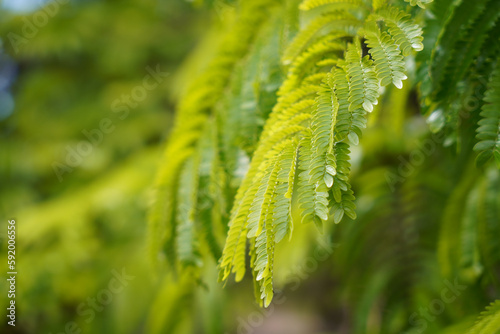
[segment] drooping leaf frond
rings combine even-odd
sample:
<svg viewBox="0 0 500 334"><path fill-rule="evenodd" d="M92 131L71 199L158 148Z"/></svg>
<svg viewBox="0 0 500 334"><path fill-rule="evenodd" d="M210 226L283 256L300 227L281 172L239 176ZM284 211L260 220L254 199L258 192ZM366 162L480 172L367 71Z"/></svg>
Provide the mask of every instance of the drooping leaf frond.
<svg viewBox="0 0 500 334"><path fill-rule="evenodd" d="M473 149L479 152L477 159L478 164L482 165L493 157L500 169L500 62L497 62L497 66L494 72L491 76L484 99L485 103L480 114L482 118L478 123L479 127L477 129L477 139L480 140Z"/></svg>
<svg viewBox="0 0 500 334"><path fill-rule="evenodd" d="M185 170L199 171L201 162L212 165L208 177L218 179L212 187L210 197L220 199L220 194L228 195L229 185L223 180L228 164L219 164L223 142L220 142L219 133L207 130L208 126L216 126L218 121L216 115L219 102L232 78L232 71L250 49L254 39L268 18L268 14L276 5L276 1L252 1L241 6L236 22L232 23L221 43L220 49L197 80L192 83L178 107L178 115L164 158L168 167L160 170L157 183L158 192L155 205L150 216L150 247L154 263L161 255L164 242L166 245L165 254L170 263L193 264L195 251L193 247L188 247L198 235L200 220L194 211L198 206L198 198L196 189L199 185L200 180L188 177ZM212 161L206 161L199 156L203 151L196 148L206 140L213 142L211 157ZM222 224L224 219L222 213L225 209L214 206L212 213ZM257 54L265 52L266 45L275 45L275 40L268 40L266 44L254 50ZM213 250L215 240L213 236L206 240ZM229 163L230 158L229 153L225 156ZM209 135L209 139L201 139Z"/></svg>
<svg viewBox="0 0 500 334"><path fill-rule="evenodd" d="M370 48L370 53L374 60L376 72L382 86L385 86L392 83L398 88L402 88L402 81L406 79L404 62L399 48L390 35L386 32L380 32L378 26L374 24L367 29L367 43Z"/></svg>
<svg viewBox="0 0 500 334"><path fill-rule="evenodd" d="M475 143L468 141L469 130L460 126L465 122L477 122L483 103L487 84L491 79L497 62L496 55L500 49L498 34L500 30L500 3L496 1L483 0L472 3L467 1L455 2L446 0L436 1L431 8L432 16L429 18L424 36L428 42L423 44L430 46L422 53L420 73L422 84L422 105L423 111L429 113L429 122L434 130L446 133L448 145L455 145L464 152L470 150ZM487 155L481 153L479 162L484 162Z"/></svg>
<svg viewBox="0 0 500 334"><path fill-rule="evenodd" d="M329 13L325 2L307 1L302 4L304 9L325 8L326 15L320 11L307 27L301 30L285 51L283 62L289 65L288 75L278 93L279 99L266 123L247 173L238 191L229 224L230 230L220 263L221 272L220 279L225 280L231 272L236 272L236 281L242 278L245 268L245 255L246 242L250 242L251 266L256 283L256 298L268 305L273 295L273 257L275 244L291 233L291 196L297 200L302 223L313 222L321 232L332 214L334 223L339 223L345 215L353 219L357 216L349 178L351 168L350 157L350 145L358 145L362 132L367 123L366 116L378 102L380 87L393 83L400 89L405 76L404 57L400 50L404 48L404 55L409 55L411 50L421 50L421 29L411 21L409 16L399 11L382 9L368 14L370 18L364 25L352 14L347 11ZM366 39L369 55L364 55L363 46L359 36ZM379 27L376 22L383 22L385 26Z"/></svg>
<svg viewBox="0 0 500 334"><path fill-rule="evenodd" d="M410 15L406 14L397 8L393 7L389 9L384 8L378 11L372 16L383 20L388 27L388 31L398 46L404 56L408 56L412 50L419 51L423 51L422 36L422 30L419 25L413 23Z"/></svg>
<svg viewBox="0 0 500 334"><path fill-rule="evenodd" d="M351 243L337 260L353 272L349 280L366 274L348 263L354 258L362 262L375 262L367 269L374 277L358 306L355 331L366 331L366 319L377 296L394 284L405 295L413 295L411 282L400 283L397 278L403 276L413 280L415 268L427 272L416 259L420 259L418 237L411 239L405 234L435 232L431 246L422 246L425 254L435 246L441 276L470 284L499 284L497 277L500 245L498 237L498 172L489 162L498 155L498 63L499 3L493 0L482 0L474 4L464 1L438 0L429 8L422 26L423 10L408 7L403 1L377 0L306 0L301 3L259 4L271 16L234 21L236 26L252 22L254 32L242 34L245 44L216 56L220 68L213 70L208 65L204 81L183 99L180 107L194 111L178 117L185 135L171 141L168 149L172 158L169 180L162 212L168 219L158 227L163 233L158 246L172 263L199 269L206 253L219 255L219 280L226 281L233 272L237 281L242 281L249 267L258 305L269 306L275 294L274 286L279 277L281 258L275 255L309 223L320 231L342 230ZM444 145L457 144L458 162L441 167L434 166L430 177L414 161L404 178L400 169L386 166L386 162L403 158L394 152L363 152L364 159L381 155L382 164L355 181L351 176L351 169L359 175L358 146L373 148L361 137L369 135L366 125L378 122L381 112L391 126L384 130L397 135L390 147L406 145L402 122L402 110L406 109L411 90L402 82L408 78L418 83L422 111L432 113L428 120L434 132L444 132ZM475 143L482 169L465 162ZM442 217L428 217L421 203L438 207L443 211ZM460 102L472 96L477 102L467 110ZM423 7L432 1L408 0L410 5ZM446 183L447 193L437 192L434 183ZM349 218L362 225L335 225ZM357 244L362 237L361 247L371 256L363 259ZM381 246L379 240L386 237L392 241L390 247ZM475 128L470 124L477 124L477 143L472 140ZM389 91L390 104L380 95ZM233 43L240 43L235 34L229 33ZM395 169L395 176L380 176ZM403 305L389 302L395 310ZM451 165L456 175L447 175ZM441 144L440 140L433 140L431 146ZM410 154L410 160L415 158L414 149ZM363 197L356 200L355 192ZM424 154L433 155L433 149Z"/></svg>

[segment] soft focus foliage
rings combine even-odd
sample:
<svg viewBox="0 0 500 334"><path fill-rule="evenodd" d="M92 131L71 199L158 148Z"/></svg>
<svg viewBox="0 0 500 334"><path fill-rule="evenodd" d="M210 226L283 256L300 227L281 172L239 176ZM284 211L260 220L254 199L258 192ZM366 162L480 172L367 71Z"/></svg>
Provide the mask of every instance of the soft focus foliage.
<svg viewBox="0 0 500 334"><path fill-rule="evenodd" d="M16 297L18 321L14 332L4 321L0 326L1 333L61 333L69 321L75 321L84 333L129 333L141 327L153 303L157 286L145 260L146 212L151 200L150 187L158 161L160 144L170 127L175 90L171 89L175 80L175 69L195 44L206 20L202 10L196 11L184 1L76 1L59 5L57 13L30 38L16 50L9 37L11 33L24 37L25 21L34 22L34 17L49 10L45 8L22 16L2 9L0 28L2 38L1 83L10 82L10 87L0 87L14 96L15 106L12 114L3 116L0 122L1 189L0 200L2 248L1 261L6 265L6 219L15 218L18 226L17 245L18 276ZM122 271L136 278L100 312L95 312L95 318L89 321L87 298L96 298L113 277L112 270ZM149 73L147 67L170 74L141 100L131 100L130 105L122 99L124 95L131 96L134 88L143 85L143 78ZM104 119L109 119L111 123L106 132L97 133ZM1 300L3 309L8 301L3 282ZM68 169L54 169L54 162L66 165ZM88 135L95 141L88 153ZM78 308L82 303L86 305L77 313Z"/></svg>
<svg viewBox="0 0 500 334"><path fill-rule="evenodd" d="M1 158L0 223L1 263L6 263L6 219L17 219L17 327L1 324L1 333L61 333L73 326L85 333L268 333L409 333L494 333L499 330L500 268L500 53L500 1L496 0L185 0L58 1L22 15L1 8L0 103ZM4 310L9 300L3 292L0 300ZM40 12L50 17L42 25Z"/></svg>

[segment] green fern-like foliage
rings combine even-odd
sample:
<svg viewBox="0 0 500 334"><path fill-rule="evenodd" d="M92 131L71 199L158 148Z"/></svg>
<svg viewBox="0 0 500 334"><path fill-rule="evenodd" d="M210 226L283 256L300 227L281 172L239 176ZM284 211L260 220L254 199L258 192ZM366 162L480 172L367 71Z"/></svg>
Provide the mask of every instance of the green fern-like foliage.
<svg viewBox="0 0 500 334"><path fill-rule="evenodd" d="M477 334L498 333L500 330L500 300L497 300L489 305L481 314L478 319L475 325L467 331L467 334Z"/></svg>
<svg viewBox="0 0 500 334"><path fill-rule="evenodd" d="M292 236L294 223L314 223L321 232L331 216L336 224L346 216L356 219L355 197L349 181L351 145L358 145L367 122L366 117L377 104L382 87L393 84L400 89L407 77L404 58L422 49L421 30L403 10L380 1L312 1L305 1L297 7L312 15L308 24L299 30L282 51L279 46L297 29L294 22L272 17L271 13L289 11L290 4L282 6L277 2L258 1L242 2L234 22L226 23L228 32L220 44L219 50L201 75L187 90L178 108L178 117L165 154L165 166L159 174L157 200L150 219L151 250L154 262L165 257L171 268L202 267L207 253L219 259L220 279L225 281L233 271L237 282L245 276L248 249L258 302L266 306L272 301L275 244ZM293 222L293 203L299 203L300 222ZM284 65L287 73L283 80L279 67ZM242 180L239 171L248 168ZM221 244L226 232L227 236L221 253ZM283 30L283 36L269 32ZM252 161L247 168L246 161L249 157Z"/></svg>
<svg viewBox="0 0 500 334"><path fill-rule="evenodd" d="M424 35L429 46L419 57L422 62L420 72L422 83L422 108L430 115L429 122L434 131L444 131L447 136L446 145L455 144L458 150L466 152L476 144L478 165L484 165L494 154L496 147L494 136L496 129L492 129L495 124L495 110L497 103L493 97L497 90L495 82L498 82L498 59L497 55L500 50L498 35L500 31L500 2L487 0L474 2L464 1L458 2L442 0L436 1L430 10L434 17L428 21ZM476 121L478 134L476 143L470 141L471 129L465 125ZM479 116L481 109L483 114Z"/></svg>
<svg viewBox="0 0 500 334"><path fill-rule="evenodd" d="M499 106L498 101L498 58L496 54L500 49L498 37L500 26L499 1L459 2L439 0L430 8L433 17L429 19L424 32L426 48L417 58L421 63L421 91L423 111L429 114L428 122L432 130L444 134L446 146L454 146L458 154L459 171L455 177L457 184L445 208L438 245L438 257L442 274L448 277L461 277L462 281L473 282L483 279L497 286L498 278L495 272L498 248L498 215L497 211L498 199L498 163ZM469 163L473 157L473 150L477 152L476 163L484 173ZM496 166L492 166L493 162L497 162Z"/></svg>
<svg viewBox="0 0 500 334"><path fill-rule="evenodd" d="M405 0L405 1L410 3L412 6L416 6L417 5L422 8L425 8L425 5L430 3L433 1L431 0Z"/></svg>
<svg viewBox="0 0 500 334"><path fill-rule="evenodd" d="M167 147L164 160L167 167L160 170L157 183L157 200L150 217L150 246L154 263L165 255L170 265L197 266L202 264L200 247L206 248L217 258L220 254L216 231L224 232L226 224L224 213L227 208L223 201L218 201L216 205L212 205L215 198L230 197L224 193L231 191L226 178L228 164L221 164L223 146L227 145L216 129L219 124L218 104L232 79L232 74L237 65L247 54L275 2L271 1L254 1L243 4L234 21L226 23L228 32L220 43L218 52L195 81L188 87L184 97L178 107L178 116ZM276 41L272 40L255 50L257 62L268 46ZM226 161L237 157L225 156ZM200 208L206 210L201 215ZM225 151L226 155L235 153ZM205 209L211 206L211 210Z"/></svg>
<svg viewBox="0 0 500 334"><path fill-rule="evenodd" d="M491 76L484 99L485 103L482 108L482 112L480 113L481 119L478 123L479 127L477 129L477 138L479 141L473 149L480 152L477 158L477 162L482 165L493 157L500 169L500 62L497 62L497 66L494 72Z"/></svg>
<svg viewBox="0 0 500 334"><path fill-rule="evenodd" d="M464 332L473 325L474 315L490 300L499 297L500 219L498 152L499 3L495 0L465 1L311 0L261 1L241 0L218 25L226 39L210 42L211 52L200 52L199 76L180 98L178 120L167 147L159 178L157 202L151 218L152 254L182 283L187 272L192 279L182 286L185 292L196 283L213 290L216 275L231 292L233 273L235 281L252 280L257 303L266 308L289 281L289 273L318 240L342 243L324 266L331 283L324 293L333 296L327 312L348 309L347 321L331 331L370 332L375 317L379 333L423 331L450 333ZM467 288L433 322L425 321L417 311L426 308L450 281ZM185 297L193 302L201 292L194 288Z"/></svg>
<svg viewBox="0 0 500 334"><path fill-rule="evenodd" d="M246 267L245 263L246 243L250 244L250 263L257 287L257 299L267 306L273 298L273 273L275 244L292 232L291 204L294 197L298 200L302 224L312 222L321 230L331 214L336 224L346 215L355 220L356 215L353 192L349 181L350 169L350 146L358 144L366 123L366 115L377 103L381 87L392 84L401 89L406 77L404 58L414 50L422 50L421 30L409 16L396 7L390 8L370 9L371 4L357 1L304 1L300 8L306 10L316 8L321 9L306 27L300 31L284 52L283 62L289 65L288 75L278 93L279 98L265 126L248 171L237 193L229 223L230 228L220 263L221 280L226 280L233 271L237 281L243 278ZM361 21L358 15L366 15Z"/></svg>
<svg viewBox="0 0 500 334"><path fill-rule="evenodd" d="M427 114L431 130L444 133L444 146L456 145L458 156L452 177L457 186L450 186L449 201L442 199L443 216L433 221L441 231L434 236L441 273L448 278L458 277L471 284L480 281L497 284L498 242L498 172L489 162L498 160L499 93L498 44L498 1L482 0L477 3L446 0L428 1L409 1L412 6L429 7L424 31L420 24L423 11L402 2L347 0L307 0L301 1L243 1L235 8L235 19L223 22L226 37L220 42L218 50L182 98L178 110L178 119L166 150L166 159L159 176L157 203L151 215L151 244L154 258L166 259L171 268L199 273L212 258L219 261L219 280L226 282L232 273L241 282L249 267L254 281L256 299L261 306L268 306L273 298L278 245L292 238L299 225L313 223L319 231L331 231L332 227L346 219L369 223L370 215L356 208L355 187L351 185L352 153L360 143L371 113L375 114L384 90L406 89L403 83L412 73L415 63L422 111ZM398 284L393 275L373 270L378 279L372 290L380 291L389 284ZM396 192L427 195L416 178ZM384 196L379 205L394 213L384 200L397 200L377 186ZM474 96L476 103L467 109L460 102ZM479 168L469 163L475 146ZM393 228L391 217L381 216L378 220ZM415 211L409 200L404 200L409 212ZM382 237L375 234L371 246ZM405 263L396 258L392 266ZM449 176L435 172L438 179ZM361 232L353 227L353 237ZM408 251L411 259L418 256ZM417 223L407 222L414 229Z"/></svg>

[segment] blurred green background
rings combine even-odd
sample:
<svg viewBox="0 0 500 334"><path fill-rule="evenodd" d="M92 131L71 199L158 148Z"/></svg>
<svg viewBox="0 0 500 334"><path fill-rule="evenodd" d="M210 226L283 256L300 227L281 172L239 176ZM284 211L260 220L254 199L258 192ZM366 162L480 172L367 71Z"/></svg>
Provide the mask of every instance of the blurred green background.
<svg viewBox="0 0 500 334"><path fill-rule="evenodd" d="M196 44L208 22L205 10L183 0L79 1L10 1L2 2L0 14L1 51L0 56L0 165L1 175L0 208L1 214L2 272L6 271L6 243L7 219L15 218L17 225L17 326L13 328L2 321L0 328L1 333L61 333L69 321L75 321L84 333L134 333L142 327L158 287L145 260L146 211L151 201L151 189L156 169L161 157L160 151L172 122L173 104L179 85L175 84L178 65ZM114 277L113 271L136 277L101 310L98 306L93 319L86 298L97 298ZM7 305L6 281L2 279L1 306ZM149 72L161 71L155 81ZM105 291L101 297L107 301Z"/></svg>

